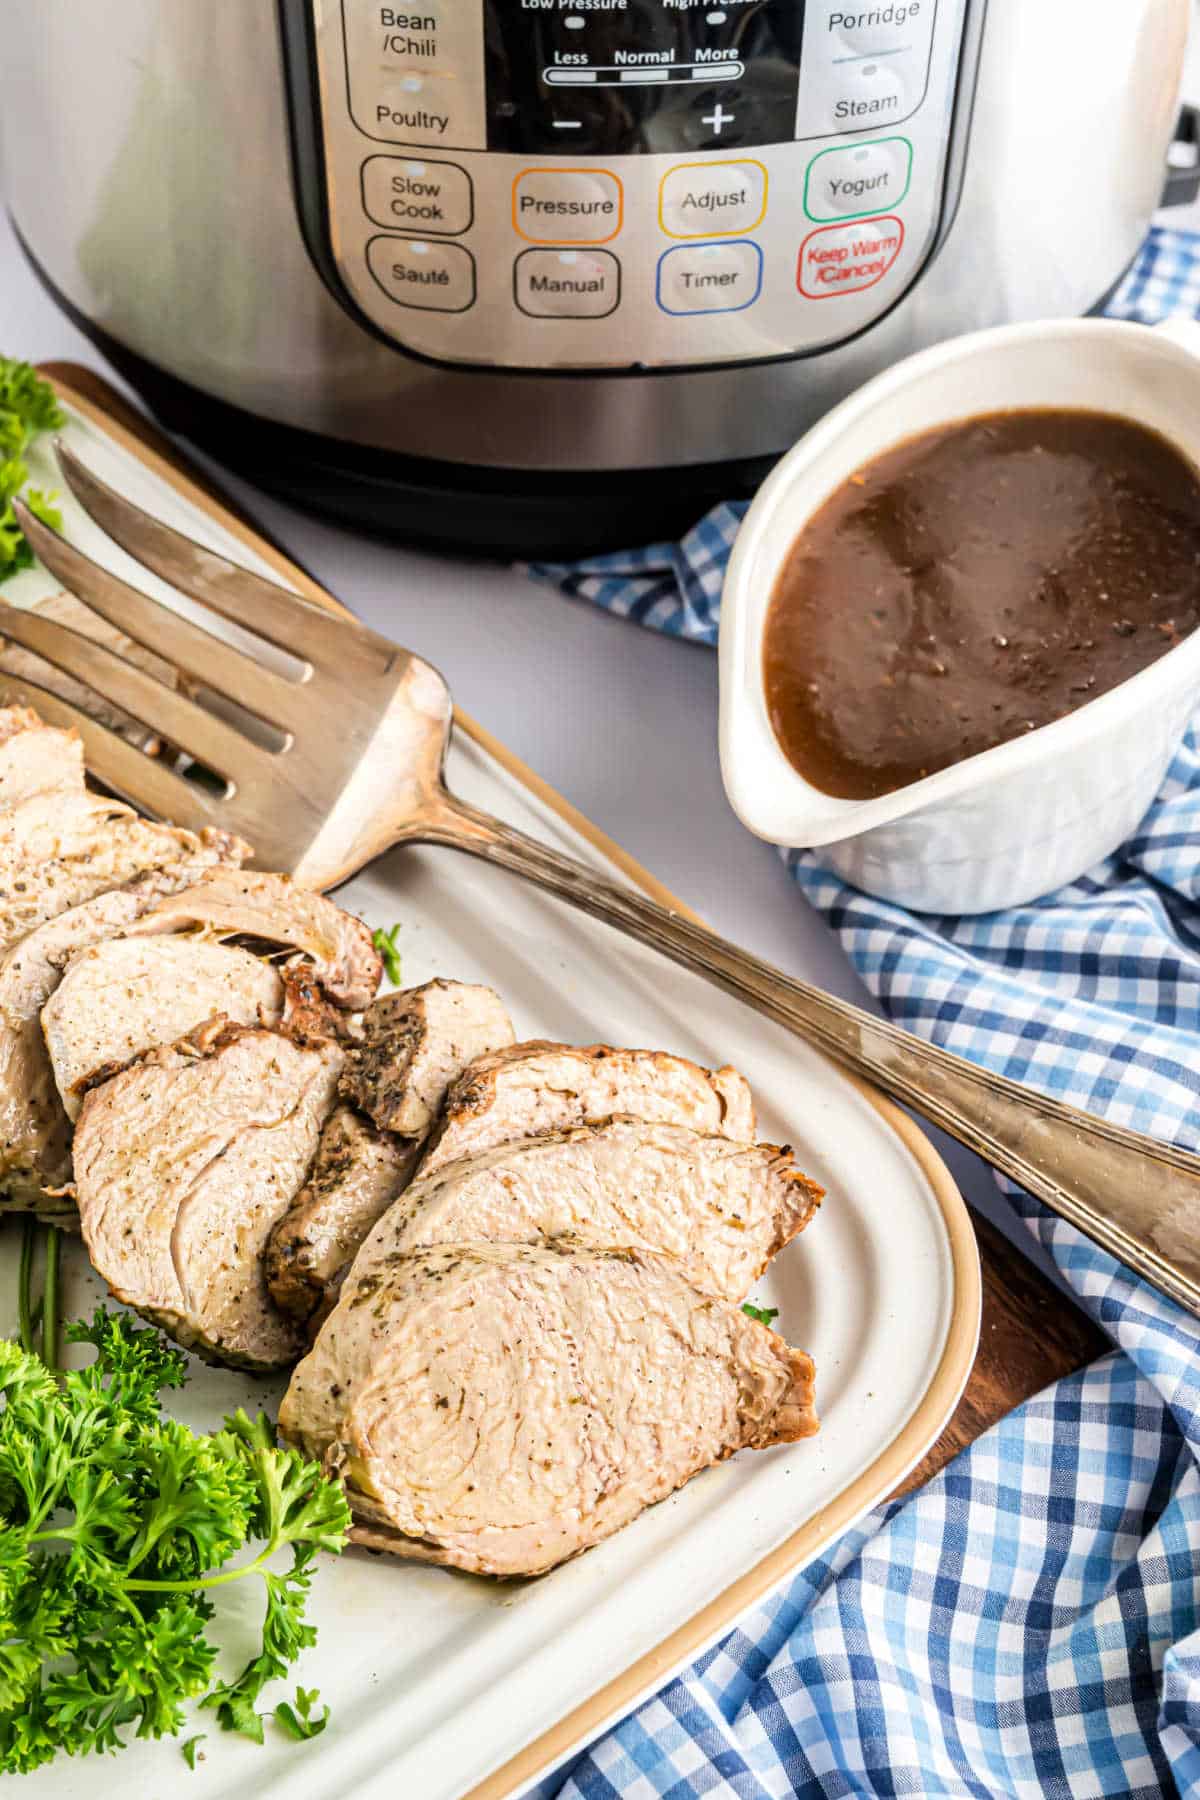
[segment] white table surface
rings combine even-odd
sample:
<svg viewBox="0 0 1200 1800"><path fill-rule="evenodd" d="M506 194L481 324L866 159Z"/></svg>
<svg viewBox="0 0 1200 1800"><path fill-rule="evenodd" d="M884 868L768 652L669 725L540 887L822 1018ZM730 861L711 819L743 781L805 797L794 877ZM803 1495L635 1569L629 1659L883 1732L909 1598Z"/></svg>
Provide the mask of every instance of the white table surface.
<svg viewBox="0 0 1200 1800"><path fill-rule="evenodd" d="M223 484L283 547L367 623L428 657L446 673L458 702L718 929L786 971L873 1007L830 930L796 890L776 852L746 833L724 798L717 757L717 662L713 652L662 638L555 593L501 566L381 544L273 500L224 474ZM113 376L96 350L53 305L26 264L5 216L0 212L0 352L36 361L67 357ZM985 1164L931 1131L969 1200L1045 1267L1050 1266L1009 1213Z"/></svg>

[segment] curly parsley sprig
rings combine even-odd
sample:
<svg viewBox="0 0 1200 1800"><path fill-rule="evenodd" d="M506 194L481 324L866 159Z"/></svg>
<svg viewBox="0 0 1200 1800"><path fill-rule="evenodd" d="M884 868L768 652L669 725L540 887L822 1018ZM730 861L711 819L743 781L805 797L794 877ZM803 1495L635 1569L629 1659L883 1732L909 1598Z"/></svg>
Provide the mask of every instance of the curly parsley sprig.
<svg viewBox="0 0 1200 1800"><path fill-rule="evenodd" d="M342 1491L298 1452L278 1447L269 1421L237 1412L213 1435L198 1435L161 1413L161 1393L186 1381L186 1358L152 1331L99 1308L91 1322L68 1327L67 1337L96 1347L96 1361L59 1377L15 1341L0 1343L0 1773L28 1773L54 1756L120 1749L128 1737L159 1737L180 1732L189 1700L213 1709L220 1724L262 1741L264 1722L254 1705L266 1683L283 1675L316 1635L304 1612L318 1550L340 1551L350 1522ZM260 1651L233 1682L212 1685L217 1648L208 1635L211 1590L246 1577L262 1580L267 1598ZM284 1702L274 1710L290 1736L314 1735L325 1721L312 1711L317 1696L300 1690L296 1709ZM293 1560L282 1572L268 1565L286 1549ZM231 1562L252 1541L257 1551L249 1561Z"/></svg>
<svg viewBox="0 0 1200 1800"><path fill-rule="evenodd" d="M35 557L17 522L11 501L18 493L34 514L55 529L62 527L61 513L53 506L54 496L28 487L29 470L24 458L31 441L45 431L60 429L66 422L51 386L28 364L0 355L0 582L32 564Z"/></svg>

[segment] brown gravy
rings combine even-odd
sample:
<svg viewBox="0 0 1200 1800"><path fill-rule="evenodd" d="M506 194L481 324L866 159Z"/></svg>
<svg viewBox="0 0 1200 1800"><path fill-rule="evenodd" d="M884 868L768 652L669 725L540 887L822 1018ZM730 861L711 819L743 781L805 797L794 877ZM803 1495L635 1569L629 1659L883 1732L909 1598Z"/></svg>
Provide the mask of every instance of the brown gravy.
<svg viewBox="0 0 1200 1800"><path fill-rule="evenodd" d="M764 677L771 724L792 765L825 794L854 799L879 796L1062 717L1154 662L1200 625L1200 475L1160 436L1121 417L1078 411L1030 411L985 415L920 436L882 456L850 479L811 520L791 553L773 595L765 636Z"/></svg>

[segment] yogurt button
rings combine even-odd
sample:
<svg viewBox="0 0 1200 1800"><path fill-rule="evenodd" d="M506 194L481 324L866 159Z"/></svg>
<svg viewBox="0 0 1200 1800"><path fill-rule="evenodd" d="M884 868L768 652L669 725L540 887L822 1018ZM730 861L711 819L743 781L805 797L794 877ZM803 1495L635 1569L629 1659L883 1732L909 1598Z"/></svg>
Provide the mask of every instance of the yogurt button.
<svg viewBox="0 0 1200 1800"><path fill-rule="evenodd" d="M908 193L914 154L909 140L899 137L824 151L810 163L805 188L805 208L809 217L817 221L849 216L867 216L897 207Z"/></svg>

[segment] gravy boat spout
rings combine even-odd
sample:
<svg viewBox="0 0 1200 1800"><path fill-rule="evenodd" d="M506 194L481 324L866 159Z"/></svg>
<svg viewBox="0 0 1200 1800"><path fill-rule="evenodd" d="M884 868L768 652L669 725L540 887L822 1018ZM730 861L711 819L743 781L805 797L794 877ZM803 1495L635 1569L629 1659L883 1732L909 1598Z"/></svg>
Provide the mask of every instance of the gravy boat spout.
<svg viewBox="0 0 1200 1800"><path fill-rule="evenodd" d="M1079 410L1120 415L1158 433L1200 469L1200 325L1185 320L1158 327L1089 320L1009 327L969 336L906 360L859 391L809 432L781 462L756 497L739 533L724 587L720 644L722 772L730 802L750 831L776 844L820 850L821 860L861 889L923 912L973 914L1023 904L1075 879L1130 836L1158 792L1200 696L1200 631L1191 635L1156 662L1065 717L876 799L835 799L816 788L792 766L776 739L767 711L762 666L767 613L783 566L809 520L854 472L915 436L988 413L1025 409Z"/></svg>

